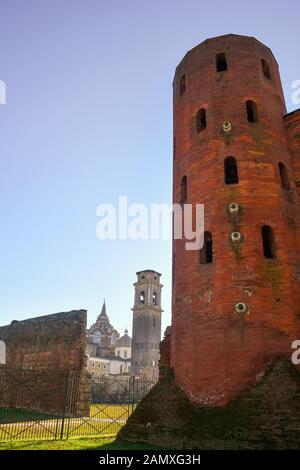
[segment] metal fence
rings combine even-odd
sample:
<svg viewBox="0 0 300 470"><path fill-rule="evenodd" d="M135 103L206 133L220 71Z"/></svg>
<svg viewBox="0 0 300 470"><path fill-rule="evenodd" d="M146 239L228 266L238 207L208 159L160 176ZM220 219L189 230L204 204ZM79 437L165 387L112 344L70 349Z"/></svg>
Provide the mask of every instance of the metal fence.
<svg viewBox="0 0 300 470"><path fill-rule="evenodd" d="M15 440L66 439L74 437L97 436L114 436L126 422L140 400L148 393L155 383L155 381L129 376L113 376L91 377L86 373L79 373L75 371L43 370L34 370L14 369L0 366L0 441Z"/></svg>

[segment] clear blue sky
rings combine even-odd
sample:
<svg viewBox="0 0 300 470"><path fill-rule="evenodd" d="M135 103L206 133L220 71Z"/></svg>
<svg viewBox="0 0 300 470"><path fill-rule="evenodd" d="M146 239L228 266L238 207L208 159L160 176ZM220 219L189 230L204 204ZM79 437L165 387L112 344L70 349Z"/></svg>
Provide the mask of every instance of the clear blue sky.
<svg viewBox="0 0 300 470"><path fill-rule="evenodd" d="M2 0L0 6L0 78L7 84L7 104L0 107L0 194L1 231L0 294L1 303L0 324L9 323L13 320L81 308L89 310L89 323L95 320L105 296L109 315L114 325L120 330L131 326L131 312L135 272L147 267L162 272L164 319L164 328L170 321L171 269L171 245L169 241L99 241L96 237L96 206L104 202L115 203L119 195L127 195L130 202L154 203L171 202L172 126L172 80L175 67L187 50L208 37L229 33L235 33L254 36L271 47L280 65L288 110L296 108L291 101L291 82L300 78L299 30L300 1L277 2L269 0L236 1L156 0Z"/></svg>

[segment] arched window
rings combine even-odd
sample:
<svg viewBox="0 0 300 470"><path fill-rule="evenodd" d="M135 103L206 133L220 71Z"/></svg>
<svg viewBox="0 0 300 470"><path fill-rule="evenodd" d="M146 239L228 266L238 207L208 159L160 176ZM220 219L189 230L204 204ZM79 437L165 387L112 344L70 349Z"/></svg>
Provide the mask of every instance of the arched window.
<svg viewBox="0 0 300 470"><path fill-rule="evenodd" d="M263 250L265 259L266 258L271 259L276 257L276 250L275 239L273 230L270 226L266 225L264 225L261 230L262 234Z"/></svg>
<svg viewBox="0 0 300 470"><path fill-rule="evenodd" d="M206 119L206 111L204 108L200 108L202 109L199 109L196 115L196 128L198 133L201 131L206 129L206 124L207 126Z"/></svg>
<svg viewBox="0 0 300 470"><path fill-rule="evenodd" d="M226 54L224 53L218 53L216 56L216 66L217 72L220 72L227 71L227 61Z"/></svg>
<svg viewBox="0 0 300 470"><path fill-rule="evenodd" d="M186 79L185 75L183 75L180 80L180 96L181 96L185 93L186 89Z"/></svg>
<svg viewBox="0 0 300 470"><path fill-rule="evenodd" d="M269 80L271 80L271 74L269 66L267 62L263 59L261 59L262 68L264 76Z"/></svg>
<svg viewBox="0 0 300 470"><path fill-rule="evenodd" d="M101 333L99 331L95 331L93 337L94 343L99 344L101 343Z"/></svg>
<svg viewBox="0 0 300 470"><path fill-rule="evenodd" d="M282 188L288 191L291 189L290 186L289 178L287 170L285 166L281 161L278 165L279 168L280 178Z"/></svg>
<svg viewBox="0 0 300 470"><path fill-rule="evenodd" d="M225 183L229 185L230 184L238 184L239 181L238 176L238 172L236 159L233 157L227 157L224 161L224 163Z"/></svg>
<svg viewBox="0 0 300 470"><path fill-rule="evenodd" d="M157 293L155 292L153 292L152 297L152 301L153 305L157 305Z"/></svg>
<svg viewBox="0 0 300 470"><path fill-rule="evenodd" d="M0 366L2 363L2 365L6 364L6 346L4 341L2 340L0 340Z"/></svg>
<svg viewBox="0 0 300 470"><path fill-rule="evenodd" d="M212 263L213 261L212 242L212 236L211 232L205 230L204 235L204 242L203 247L200 251L200 264L205 264Z"/></svg>
<svg viewBox="0 0 300 470"><path fill-rule="evenodd" d="M121 364L120 369L120 374L122 374L123 370L123 366Z"/></svg>
<svg viewBox="0 0 300 470"><path fill-rule="evenodd" d="M124 350L124 358L127 359L127 350Z"/></svg>
<svg viewBox="0 0 300 470"><path fill-rule="evenodd" d="M180 189L180 203L184 204L187 200L187 176L183 176L181 180Z"/></svg>
<svg viewBox="0 0 300 470"><path fill-rule="evenodd" d="M253 101L252 100L248 100L247 102L246 100L246 105L247 115L248 121L254 123L259 121L258 116L257 104Z"/></svg>
<svg viewBox="0 0 300 470"><path fill-rule="evenodd" d="M157 319L153 318L153 326L155 329L156 325L156 320Z"/></svg>
<svg viewBox="0 0 300 470"><path fill-rule="evenodd" d="M145 304L145 293L146 292L142 291L140 293L140 304Z"/></svg>

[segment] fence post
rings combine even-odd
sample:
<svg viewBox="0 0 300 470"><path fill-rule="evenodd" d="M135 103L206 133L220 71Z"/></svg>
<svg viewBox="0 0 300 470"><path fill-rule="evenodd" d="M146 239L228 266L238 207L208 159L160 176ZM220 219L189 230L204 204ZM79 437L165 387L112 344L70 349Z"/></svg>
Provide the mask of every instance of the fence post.
<svg viewBox="0 0 300 470"><path fill-rule="evenodd" d="M69 406L69 395L72 395L72 386L73 382L71 379L71 370L68 371L68 372L65 389L64 399L63 414L62 418L61 427L60 439L63 439L64 433L66 414L67 416L67 410Z"/></svg>

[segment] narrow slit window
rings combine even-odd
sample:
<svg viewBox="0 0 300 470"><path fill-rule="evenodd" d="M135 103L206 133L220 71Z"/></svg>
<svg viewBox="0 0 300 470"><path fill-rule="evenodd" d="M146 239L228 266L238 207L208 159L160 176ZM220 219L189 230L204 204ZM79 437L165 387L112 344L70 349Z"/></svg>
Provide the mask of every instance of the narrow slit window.
<svg viewBox="0 0 300 470"><path fill-rule="evenodd" d="M268 259L272 259L276 257L276 250L275 239L273 230L270 226L266 225L265 224L262 228L262 237L263 247L264 257Z"/></svg>
<svg viewBox="0 0 300 470"><path fill-rule="evenodd" d="M262 68L264 76L269 80L271 80L271 74L269 66L267 62L263 59L261 59Z"/></svg>
<svg viewBox="0 0 300 470"><path fill-rule="evenodd" d="M238 175L237 160L233 157L227 157L224 161L225 185L226 184L230 185L233 184L238 184L239 180Z"/></svg>
<svg viewBox="0 0 300 470"><path fill-rule="evenodd" d="M180 96L181 96L185 93L186 89L186 79L185 75L183 75L180 80Z"/></svg>
<svg viewBox="0 0 300 470"><path fill-rule="evenodd" d="M247 117L248 121L252 123L255 123L259 121L258 114L257 105L254 101L250 100L249 99L246 103Z"/></svg>
<svg viewBox="0 0 300 470"><path fill-rule="evenodd" d="M186 202L187 200L187 176L183 176L181 181L180 190L180 203L182 204Z"/></svg>
<svg viewBox="0 0 300 470"><path fill-rule="evenodd" d="M213 262L212 242L212 236L211 232L207 231L205 232L204 233L204 243L202 248L200 251L200 264L208 264Z"/></svg>
<svg viewBox="0 0 300 470"><path fill-rule="evenodd" d="M226 54L224 53L218 53L216 56L216 66L217 72L220 72L227 71L227 61Z"/></svg>
<svg viewBox="0 0 300 470"><path fill-rule="evenodd" d="M290 191L290 183L288 173L285 165L281 162L278 165L279 168L280 178L282 188L288 191Z"/></svg>
<svg viewBox="0 0 300 470"><path fill-rule="evenodd" d="M197 131L198 133L206 129L207 124L206 117L206 110L203 108L202 108L197 112L196 119L196 125Z"/></svg>

